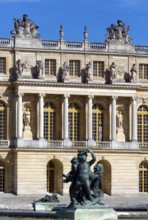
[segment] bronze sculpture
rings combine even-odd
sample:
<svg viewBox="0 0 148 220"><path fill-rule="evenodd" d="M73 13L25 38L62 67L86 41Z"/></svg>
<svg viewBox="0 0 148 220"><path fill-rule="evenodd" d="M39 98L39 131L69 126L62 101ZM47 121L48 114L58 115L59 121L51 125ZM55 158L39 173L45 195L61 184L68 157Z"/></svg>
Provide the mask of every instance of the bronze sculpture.
<svg viewBox="0 0 148 220"><path fill-rule="evenodd" d="M71 160L72 166L71 165L71 170L67 175L63 174L64 178L65 176L64 182L71 182L70 188L69 191L71 202L69 206L70 207L88 206L92 206L100 204L102 205L101 201L103 197L103 193L100 187L101 187L102 183L101 182L102 174L104 169L102 164L98 163L94 166L94 172L91 171L91 166L95 163L96 159L96 157L93 152L89 149L85 150L78 150L78 152L77 157L75 157ZM92 158L90 161L87 161L87 154L90 153Z"/></svg>

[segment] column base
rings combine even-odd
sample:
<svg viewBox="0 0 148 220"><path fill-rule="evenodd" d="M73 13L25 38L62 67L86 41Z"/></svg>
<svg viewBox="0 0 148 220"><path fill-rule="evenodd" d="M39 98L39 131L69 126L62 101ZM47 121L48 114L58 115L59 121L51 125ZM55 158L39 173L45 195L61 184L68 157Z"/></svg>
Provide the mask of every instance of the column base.
<svg viewBox="0 0 148 220"><path fill-rule="evenodd" d="M22 138L17 138L16 141L16 147L23 148L24 146L24 139Z"/></svg>
<svg viewBox="0 0 148 220"><path fill-rule="evenodd" d="M88 139L87 144L88 147L96 147L96 142L92 139Z"/></svg>
<svg viewBox="0 0 148 220"><path fill-rule="evenodd" d="M70 139L64 139L63 143L64 147L71 148L72 146L72 141L71 143Z"/></svg>

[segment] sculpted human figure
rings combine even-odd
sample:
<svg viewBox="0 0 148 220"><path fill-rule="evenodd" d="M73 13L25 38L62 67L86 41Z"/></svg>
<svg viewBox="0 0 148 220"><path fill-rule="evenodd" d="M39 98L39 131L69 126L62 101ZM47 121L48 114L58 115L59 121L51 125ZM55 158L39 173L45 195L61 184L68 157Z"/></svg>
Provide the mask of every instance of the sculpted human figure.
<svg viewBox="0 0 148 220"><path fill-rule="evenodd" d="M106 42L110 43L109 42L117 44L115 43L126 44L124 43L129 44L130 44L132 39L132 38L129 37L128 33L130 29L129 25L126 27L124 23L123 24L122 20L118 20L117 23L117 25L112 24L107 28L106 41Z"/></svg>
<svg viewBox="0 0 148 220"><path fill-rule="evenodd" d="M59 82L64 82L65 78L68 76L69 68L69 67L65 61L62 68L61 66L59 69L57 80Z"/></svg>
<svg viewBox="0 0 148 220"><path fill-rule="evenodd" d="M23 115L24 128L30 128L30 118L31 120L30 112L29 108L27 108Z"/></svg>
<svg viewBox="0 0 148 220"><path fill-rule="evenodd" d="M23 38L21 37L30 38L39 38L39 34L38 34L37 30L39 27L33 22L29 19L27 14L25 14L24 13L22 21L21 19L18 19L14 18L14 30L10 32L10 33L14 35L14 37L18 37Z"/></svg>
<svg viewBox="0 0 148 220"><path fill-rule="evenodd" d="M86 64L85 69L84 67L81 71L81 78L82 80L81 79L82 83L88 83L88 81L92 80L92 67L91 62L90 62Z"/></svg>
<svg viewBox="0 0 148 220"><path fill-rule="evenodd" d="M101 200L104 195L103 196L102 187L102 176L104 169L103 165L102 164L98 162L94 167L94 172L92 172L91 177L91 189L93 193L94 194L92 194L94 198L99 198L98 203Z"/></svg>
<svg viewBox="0 0 148 220"><path fill-rule="evenodd" d="M110 72L112 79L115 79L117 76L116 67L114 62L112 62L112 64L110 66Z"/></svg>
<svg viewBox="0 0 148 220"><path fill-rule="evenodd" d="M16 74L17 78L22 75L23 71L23 69L24 65L22 64L20 59L19 58L16 62Z"/></svg>
<svg viewBox="0 0 148 220"><path fill-rule="evenodd" d="M81 193L81 196L80 196L82 200L81 202L85 205L86 200L92 201L93 199L92 195L91 197L90 179L90 175L91 171L90 168L92 164L96 161L96 158L93 152L89 149L87 151L81 150L78 151L78 163L79 161L77 168L75 187L75 192L74 196L77 198L78 193ZM89 152L91 154L92 158L91 160L87 162L87 153Z"/></svg>
<svg viewBox="0 0 148 220"><path fill-rule="evenodd" d="M91 171L91 165L95 163L96 159L96 158L93 152L89 149L84 149L86 150L78 150L77 157L72 158L71 163L71 170L67 175L63 174L64 178L65 176L64 183L71 182L70 188L69 190L71 202L69 206L70 207L88 206L92 206L98 204L102 204L100 202L103 197L103 193L101 189L102 187L102 174L104 169L102 164L98 163L94 166L94 172ZM87 154L90 153L92 158L91 160L87 161Z"/></svg>
<svg viewBox="0 0 148 220"><path fill-rule="evenodd" d="M43 68L42 61L38 60L36 62L36 74L38 78L42 73L43 71Z"/></svg>
<svg viewBox="0 0 148 220"><path fill-rule="evenodd" d="M71 201L71 205L73 205L77 204L77 201L74 196L75 186L75 180L77 169L78 164L78 160L77 157L73 157L71 161L71 170L68 174L64 175L66 174L63 174L63 177L65 177L64 181L65 183L70 182L71 182L71 184L69 188L70 199Z"/></svg>
<svg viewBox="0 0 148 220"><path fill-rule="evenodd" d="M131 73L131 80L134 82L138 81L137 80L137 75L136 64L133 64L133 65L130 71Z"/></svg>
<svg viewBox="0 0 148 220"><path fill-rule="evenodd" d="M118 129L119 128L123 128L123 116L121 112L121 110L117 116Z"/></svg>

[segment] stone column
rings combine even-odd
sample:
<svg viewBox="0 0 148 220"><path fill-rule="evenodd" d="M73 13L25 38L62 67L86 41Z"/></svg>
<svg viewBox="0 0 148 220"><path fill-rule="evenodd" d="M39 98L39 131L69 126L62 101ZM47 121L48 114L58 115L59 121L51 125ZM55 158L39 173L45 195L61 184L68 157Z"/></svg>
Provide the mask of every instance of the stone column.
<svg viewBox="0 0 148 220"><path fill-rule="evenodd" d="M136 103L137 99L136 97L132 97L132 142L138 141L137 140L137 113L136 115L137 109L137 101Z"/></svg>
<svg viewBox="0 0 148 220"><path fill-rule="evenodd" d="M17 139L22 139L22 131L23 127L22 120L22 94L20 94L22 93L18 94L17 109Z"/></svg>
<svg viewBox="0 0 148 220"><path fill-rule="evenodd" d="M112 132L111 135L112 141L116 141L116 101L117 97L113 96L112 99L112 130L111 128Z"/></svg>
<svg viewBox="0 0 148 220"><path fill-rule="evenodd" d="M39 139L44 139L44 94L39 94Z"/></svg>
<svg viewBox="0 0 148 220"><path fill-rule="evenodd" d="M90 95L88 97L88 147L91 147L96 145L94 140L92 138L92 101L93 97L94 96Z"/></svg>
<svg viewBox="0 0 148 220"><path fill-rule="evenodd" d="M64 94L64 121L63 119L64 125L64 146L67 147L71 147L72 145L72 144L69 138L68 131L68 102L69 94Z"/></svg>

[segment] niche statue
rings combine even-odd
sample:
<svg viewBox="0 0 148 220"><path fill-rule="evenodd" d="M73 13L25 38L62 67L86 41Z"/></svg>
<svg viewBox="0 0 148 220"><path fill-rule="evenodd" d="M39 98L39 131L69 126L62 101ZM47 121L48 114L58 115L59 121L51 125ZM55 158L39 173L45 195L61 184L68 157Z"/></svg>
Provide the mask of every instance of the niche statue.
<svg viewBox="0 0 148 220"><path fill-rule="evenodd" d="M74 157L71 161L71 170L67 175L63 174L64 180L62 181L66 182L64 183L71 182L70 186L69 191L71 202L69 206L70 207L90 206L99 205L104 205L101 201L104 195L101 189L102 185L101 181L102 177L102 174L104 169L102 164L101 163L97 163L94 167L94 171L92 173L91 168L91 166L95 163L96 159L96 157L93 152L89 149L84 149L86 150L78 150L77 157ZM90 161L87 161L87 154L90 153L92 158Z"/></svg>

